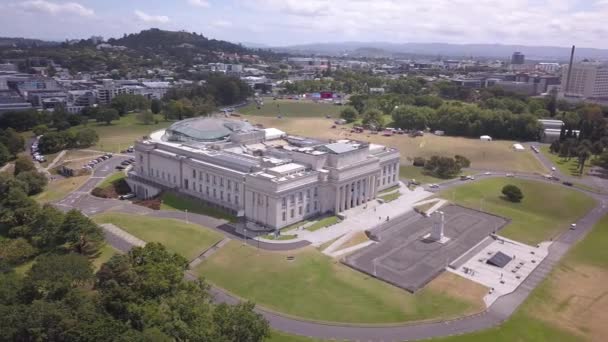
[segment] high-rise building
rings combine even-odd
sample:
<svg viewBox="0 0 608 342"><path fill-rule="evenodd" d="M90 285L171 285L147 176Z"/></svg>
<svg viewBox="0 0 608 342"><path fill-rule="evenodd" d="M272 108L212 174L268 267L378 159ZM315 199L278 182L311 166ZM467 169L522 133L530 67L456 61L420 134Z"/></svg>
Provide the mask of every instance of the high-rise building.
<svg viewBox="0 0 608 342"><path fill-rule="evenodd" d="M562 92L567 96L574 96L588 98L599 98L601 99L608 98L608 63L590 62L580 62L572 65L572 69L569 82L568 81L568 66L563 67L561 84Z"/></svg>
<svg viewBox="0 0 608 342"><path fill-rule="evenodd" d="M520 65L524 64L525 60L525 55L520 52L514 52L511 59L511 64L514 65Z"/></svg>

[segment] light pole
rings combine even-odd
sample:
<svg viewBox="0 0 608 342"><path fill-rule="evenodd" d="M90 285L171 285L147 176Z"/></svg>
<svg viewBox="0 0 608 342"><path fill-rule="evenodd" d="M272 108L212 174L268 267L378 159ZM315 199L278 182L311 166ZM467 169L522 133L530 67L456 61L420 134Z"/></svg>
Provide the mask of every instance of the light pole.
<svg viewBox="0 0 608 342"><path fill-rule="evenodd" d="M188 211L189 210L185 209L186 222L189 223L188 216Z"/></svg>
<svg viewBox="0 0 608 342"><path fill-rule="evenodd" d="M374 258L372 261L373 269L373 273L374 277L377 277L377 270L376 261Z"/></svg>
<svg viewBox="0 0 608 342"><path fill-rule="evenodd" d="M247 228L244 228L244 239L245 237L244 242L246 245L247 241Z"/></svg>

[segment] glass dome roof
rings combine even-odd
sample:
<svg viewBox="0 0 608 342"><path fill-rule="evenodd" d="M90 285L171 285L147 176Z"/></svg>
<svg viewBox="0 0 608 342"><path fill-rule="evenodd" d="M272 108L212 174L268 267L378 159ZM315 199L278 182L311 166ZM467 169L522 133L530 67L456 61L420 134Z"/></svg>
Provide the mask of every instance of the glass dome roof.
<svg viewBox="0 0 608 342"><path fill-rule="evenodd" d="M254 128L248 122L212 117L198 117L184 120L174 123L166 130L165 137L168 141L186 141L209 142L227 140L233 132L249 131Z"/></svg>

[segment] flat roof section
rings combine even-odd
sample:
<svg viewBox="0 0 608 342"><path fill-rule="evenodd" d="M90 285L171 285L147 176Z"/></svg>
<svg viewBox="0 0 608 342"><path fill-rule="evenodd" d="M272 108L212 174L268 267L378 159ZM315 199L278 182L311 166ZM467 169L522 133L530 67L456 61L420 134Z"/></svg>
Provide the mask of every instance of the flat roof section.
<svg viewBox="0 0 608 342"><path fill-rule="evenodd" d="M379 242L371 245L346 257L343 262L353 268L411 292L416 292L445 270L446 266L468 251L493 232L498 230L508 223L507 219L475 210L453 205L448 205L441 210L445 213L445 236L451 239L445 244L424 239L439 219L435 216L406 219L385 230L381 227L373 233L379 238Z"/></svg>
<svg viewBox="0 0 608 342"><path fill-rule="evenodd" d="M500 268L504 268L512 259L513 258L509 256L499 251L499 252L495 253L491 258L486 261L486 263Z"/></svg>

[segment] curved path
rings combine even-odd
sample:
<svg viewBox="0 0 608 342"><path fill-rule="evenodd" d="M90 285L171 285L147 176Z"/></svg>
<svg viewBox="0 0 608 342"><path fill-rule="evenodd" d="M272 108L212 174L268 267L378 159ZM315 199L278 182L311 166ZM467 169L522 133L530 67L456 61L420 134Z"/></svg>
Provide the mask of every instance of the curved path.
<svg viewBox="0 0 608 342"><path fill-rule="evenodd" d="M314 322L286 316L279 313L269 311L260 306L256 307L256 311L260 313L269 321L272 328L291 334L324 339L379 341L396 341L424 339L468 333L494 327L508 319L525 300L534 288L542 282L556 264L574 244L583 238L600 218L608 213L608 196L576 188L571 189L585 193L598 200L598 205L577 222L577 229L564 231L550 247L548 255L514 292L501 297L482 313L457 319L434 322L422 322L389 326L385 325L377 326ZM80 197L71 204L59 203L59 206L80 208L81 210L95 213L111 210L138 213L149 209L131 205L125 205L124 201L97 199L89 195L87 183L82 191L73 192ZM237 303L239 299L216 287L210 290L217 302ZM121 250L126 251L132 246L117 236L108 239L110 244ZM527 179L556 184L537 175L527 174L515 174L516 178ZM452 180L440 184L441 189L457 186L465 182L458 180ZM493 173L488 175L484 174L477 175L476 179L496 177L504 177L506 173ZM183 213L171 212L170 217L184 219ZM153 216L168 217L168 212L158 211ZM296 247L283 244L275 244L281 248L290 249ZM186 278L193 279L197 276L186 271ZM96 174L91 178L100 181L104 178ZM216 224L215 229L221 229Z"/></svg>

